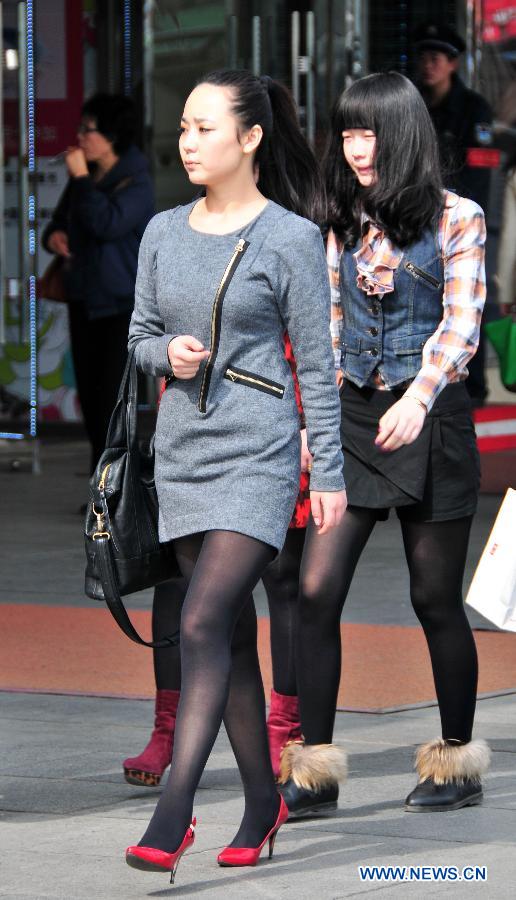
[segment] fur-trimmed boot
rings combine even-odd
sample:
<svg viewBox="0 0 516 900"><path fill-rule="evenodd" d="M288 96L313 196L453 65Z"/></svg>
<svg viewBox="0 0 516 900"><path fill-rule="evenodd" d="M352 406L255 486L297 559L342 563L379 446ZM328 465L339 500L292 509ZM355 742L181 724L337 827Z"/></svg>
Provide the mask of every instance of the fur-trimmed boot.
<svg viewBox="0 0 516 900"><path fill-rule="evenodd" d="M298 742L287 744L281 755L279 790L288 806L290 819L329 812L336 809L339 792L339 782L344 782L347 775L347 760L345 752L335 744L304 745Z"/></svg>
<svg viewBox="0 0 516 900"><path fill-rule="evenodd" d="M405 811L414 812L439 812L458 809L467 806L479 804L483 798L481 778L488 769L490 758L490 751L486 741L479 739L464 744L450 743L443 739L436 739L419 747L416 752L415 767L419 777L419 783L405 800Z"/></svg>
<svg viewBox="0 0 516 900"><path fill-rule="evenodd" d="M290 741L302 741L298 696L279 694L272 688L271 693L269 713L267 721L267 727L271 761L275 779L279 779L280 769L280 756L283 749Z"/></svg>
<svg viewBox="0 0 516 900"><path fill-rule="evenodd" d="M176 715L180 697L180 691L162 689L156 691L154 728L149 742L142 753L136 757L127 759L123 762L125 779L128 783L143 786L154 786L159 785L163 773L171 761L172 755Z"/></svg>

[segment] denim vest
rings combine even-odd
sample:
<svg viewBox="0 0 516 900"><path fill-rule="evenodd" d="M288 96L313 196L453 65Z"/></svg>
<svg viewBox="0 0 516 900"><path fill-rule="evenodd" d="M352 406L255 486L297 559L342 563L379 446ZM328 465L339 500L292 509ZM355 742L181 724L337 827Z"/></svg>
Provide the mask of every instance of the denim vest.
<svg viewBox="0 0 516 900"><path fill-rule="evenodd" d="M345 377L360 387L367 385L374 386L372 375L377 368L387 388L392 388L415 377L422 365L422 350L426 342L434 333L443 317L443 304L444 268L437 235L428 228L419 240L405 249L400 263L394 274L394 291L380 296L369 296L357 286L357 268L353 253L360 248L360 241L354 250L343 250L340 262L340 289L344 320L342 332L342 367Z"/></svg>

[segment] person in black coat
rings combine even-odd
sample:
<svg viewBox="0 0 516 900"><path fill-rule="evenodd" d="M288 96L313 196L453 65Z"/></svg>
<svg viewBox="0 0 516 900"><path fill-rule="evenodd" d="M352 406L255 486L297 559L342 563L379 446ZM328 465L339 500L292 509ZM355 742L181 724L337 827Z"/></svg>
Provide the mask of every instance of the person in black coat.
<svg viewBox="0 0 516 900"><path fill-rule="evenodd" d="M428 109L437 133L445 186L459 195L473 200L480 205L487 218L490 184L490 168L484 164L484 155L477 137L483 126L492 123L493 115L490 105L480 94L466 87L457 73L460 55L465 49L465 43L459 34L447 25L427 23L415 29L413 36L417 59L417 83ZM484 372L484 343L482 339L476 354L468 365L469 373L466 385L474 405L482 405L487 394Z"/></svg>
<svg viewBox="0 0 516 900"><path fill-rule="evenodd" d="M70 178L43 236L43 246L48 251L64 258L63 277L69 305L71 345L78 395L91 448L91 469L92 473L104 447L109 421L126 361L128 328L134 303L134 292L140 240L147 224L154 213L154 196L147 160L133 142L135 133L135 118L133 103L124 96L97 94L84 104L78 132L78 146L69 148L65 157Z"/></svg>

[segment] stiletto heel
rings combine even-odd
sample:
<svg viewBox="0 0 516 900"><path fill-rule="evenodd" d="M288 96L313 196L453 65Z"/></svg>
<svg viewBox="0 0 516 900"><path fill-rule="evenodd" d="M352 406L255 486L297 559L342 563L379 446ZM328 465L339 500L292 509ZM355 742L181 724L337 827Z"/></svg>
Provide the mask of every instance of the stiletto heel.
<svg viewBox="0 0 516 900"><path fill-rule="evenodd" d="M223 867L238 866L256 866L262 850L266 843L269 842L269 859L272 858L277 833L280 827L287 821L289 813L287 806L282 796L280 794L280 807L276 821L259 846L255 848L240 848L226 847L219 855L217 859L218 864Z"/></svg>
<svg viewBox="0 0 516 900"><path fill-rule="evenodd" d="M195 829L197 822L195 817L191 823L180 846L176 851L169 853L155 848L139 846L132 846L127 848L126 853L126 860L127 864L134 868L145 871L166 872L170 872L170 884L174 883L176 872L181 858L187 849L192 846L195 840Z"/></svg>

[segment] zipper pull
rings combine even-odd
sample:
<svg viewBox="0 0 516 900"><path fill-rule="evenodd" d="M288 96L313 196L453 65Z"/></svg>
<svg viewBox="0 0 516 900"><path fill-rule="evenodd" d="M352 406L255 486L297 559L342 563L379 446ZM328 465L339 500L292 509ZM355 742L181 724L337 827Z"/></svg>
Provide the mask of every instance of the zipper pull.
<svg viewBox="0 0 516 900"><path fill-rule="evenodd" d="M102 472L100 481L98 487L100 491L104 491L106 482L107 474L110 467L110 463L109 465L108 463Z"/></svg>
<svg viewBox="0 0 516 900"><path fill-rule="evenodd" d="M238 242L235 248L236 252L242 252L244 248L245 244L245 241L242 237Z"/></svg>

